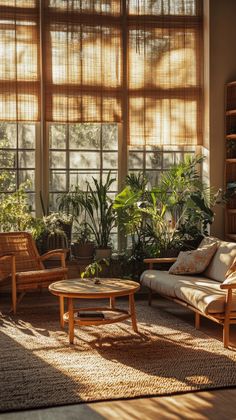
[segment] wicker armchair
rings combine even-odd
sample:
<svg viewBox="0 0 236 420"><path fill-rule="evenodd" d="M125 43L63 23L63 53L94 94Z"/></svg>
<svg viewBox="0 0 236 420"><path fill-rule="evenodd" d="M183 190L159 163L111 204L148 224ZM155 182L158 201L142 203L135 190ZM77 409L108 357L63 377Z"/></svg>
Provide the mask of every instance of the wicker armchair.
<svg viewBox="0 0 236 420"><path fill-rule="evenodd" d="M67 274L68 270L65 263L65 258L67 250L59 249L50 251L41 256L39 254L31 234L24 232L9 232L5 233L0 233L0 282L11 281L12 299L13 312L16 313L17 305L27 291L35 289L40 290L43 288L47 288L52 282L67 278ZM44 261L56 256L60 259L60 267L45 269L43 262Z"/></svg>

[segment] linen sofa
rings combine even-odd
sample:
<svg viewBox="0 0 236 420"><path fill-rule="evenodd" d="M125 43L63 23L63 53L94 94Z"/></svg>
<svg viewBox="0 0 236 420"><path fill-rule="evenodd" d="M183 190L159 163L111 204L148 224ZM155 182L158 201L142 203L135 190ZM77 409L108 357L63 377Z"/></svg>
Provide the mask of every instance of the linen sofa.
<svg viewBox="0 0 236 420"><path fill-rule="evenodd" d="M223 341L224 347L229 347L229 330L231 324L236 324L236 243L228 242L209 237L203 240L208 243L212 243L215 241L217 245L216 250L204 272L196 274L172 274L168 271L165 271L152 269L155 262L159 262L158 258L143 260L149 264L149 269L144 271L141 276L140 283L149 288L149 303L151 306L151 298L153 293L157 293L186 307L187 307L195 312L195 327L200 328L200 317L204 316L218 323L223 325Z"/></svg>

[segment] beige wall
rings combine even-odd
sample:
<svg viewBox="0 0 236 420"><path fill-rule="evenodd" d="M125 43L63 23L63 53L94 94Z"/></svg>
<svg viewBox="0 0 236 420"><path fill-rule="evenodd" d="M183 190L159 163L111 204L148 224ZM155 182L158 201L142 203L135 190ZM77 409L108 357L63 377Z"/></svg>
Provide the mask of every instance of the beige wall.
<svg viewBox="0 0 236 420"><path fill-rule="evenodd" d="M224 123L225 84L230 81L236 80L236 0L203 0L204 4L205 21L204 26L204 50L205 56L204 73L205 95L204 103L205 111L204 146L210 149L208 169L209 167L210 182L211 186L218 188L224 186L224 156L225 152ZM215 220L210 232L216 236L224 238L224 208L217 208Z"/></svg>

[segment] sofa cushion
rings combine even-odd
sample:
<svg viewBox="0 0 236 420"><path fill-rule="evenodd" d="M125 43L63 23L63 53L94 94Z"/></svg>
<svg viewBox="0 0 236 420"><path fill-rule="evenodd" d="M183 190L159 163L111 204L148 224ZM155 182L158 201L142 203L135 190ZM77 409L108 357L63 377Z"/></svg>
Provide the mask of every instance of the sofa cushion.
<svg viewBox="0 0 236 420"><path fill-rule="evenodd" d="M176 297L175 295L174 288L175 284L180 280L180 277L169 274L168 271L154 270L147 270L142 273L140 280L141 284L148 287L154 291L158 292L161 294L171 297Z"/></svg>
<svg viewBox="0 0 236 420"><path fill-rule="evenodd" d="M170 267L169 272L171 274L195 274L202 273L207 267L216 251L218 246L216 242L214 243L204 245L195 250L180 252L178 256L177 261Z"/></svg>
<svg viewBox="0 0 236 420"><path fill-rule="evenodd" d="M169 297L175 298L177 297L175 289L181 281L187 281L191 284L195 284L193 283L200 278L203 282L207 278L198 276L174 275L168 273L168 271L154 270L147 270L142 273L140 280L140 283L145 286L162 295L165 295Z"/></svg>
<svg viewBox="0 0 236 420"><path fill-rule="evenodd" d="M174 290L176 297L180 299L194 307L198 309L202 312L206 314L220 313L224 312L225 308L225 299L226 291L220 289L220 283L216 281L202 278L198 278L193 279L183 278L178 282L175 283L175 290ZM233 294L232 310L236 310L236 294Z"/></svg>
<svg viewBox="0 0 236 420"><path fill-rule="evenodd" d="M222 282L224 281L226 273L232 264L236 256L236 243L221 241L220 240L218 247L218 248L209 265L205 271L204 270L204 275L210 279Z"/></svg>

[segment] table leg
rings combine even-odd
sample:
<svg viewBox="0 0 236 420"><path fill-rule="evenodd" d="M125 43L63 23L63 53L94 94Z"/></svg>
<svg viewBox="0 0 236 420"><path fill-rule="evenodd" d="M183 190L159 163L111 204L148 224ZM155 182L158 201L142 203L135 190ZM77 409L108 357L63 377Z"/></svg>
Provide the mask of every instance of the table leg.
<svg viewBox="0 0 236 420"><path fill-rule="evenodd" d="M73 304L73 300L72 298L68 298L68 304L69 322L69 343L72 344L74 343L74 317Z"/></svg>
<svg viewBox="0 0 236 420"><path fill-rule="evenodd" d="M129 308L132 322L133 330L136 332L138 332L137 324L136 319L135 306L134 295L133 293L129 295Z"/></svg>
<svg viewBox="0 0 236 420"><path fill-rule="evenodd" d="M115 297L111 297L110 300L110 308L113 309L115 308Z"/></svg>
<svg viewBox="0 0 236 420"><path fill-rule="evenodd" d="M64 319L63 317L65 312L64 309L64 298L63 296L59 296L60 312L60 324L63 329L64 327Z"/></svg>

